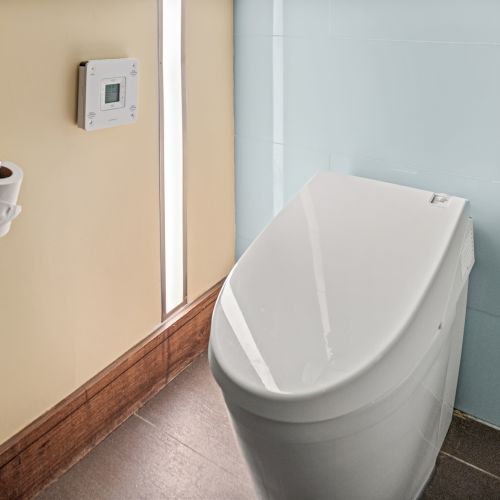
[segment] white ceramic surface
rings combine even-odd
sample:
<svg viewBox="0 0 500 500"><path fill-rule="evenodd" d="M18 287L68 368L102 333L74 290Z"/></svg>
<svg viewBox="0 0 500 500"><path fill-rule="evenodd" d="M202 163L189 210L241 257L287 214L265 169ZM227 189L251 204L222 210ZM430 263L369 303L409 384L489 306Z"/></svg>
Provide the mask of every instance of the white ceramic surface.
<svg viewBox="0 0 500 500"><path fill-rule="evenodd" d="M212 370L223 391L261 498L367 498L413 498L429 476L451 417L461 348L468 277L473 261L470 219L466 216L467 200L453 197L443 206L431 203L431 192L334 173L320 173L308 184L256 239L227 278L214 312L209 352Z"/></svg>

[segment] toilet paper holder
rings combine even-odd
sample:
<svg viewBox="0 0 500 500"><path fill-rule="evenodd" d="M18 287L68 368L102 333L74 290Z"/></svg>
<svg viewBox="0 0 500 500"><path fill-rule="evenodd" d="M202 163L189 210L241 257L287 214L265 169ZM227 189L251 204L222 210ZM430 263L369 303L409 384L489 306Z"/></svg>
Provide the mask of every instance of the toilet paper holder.
<svg viewBox="0 0 500 500"><path fill-rule="evenodd" d="M10 203L0 200L0 226L7 224L11 222L20 214L22 209L21 206Z"/></svg>
<svg viewBox="0 0 500 500"><path fill-rule="evenodd" d="M23 170L17 165L8 161L0 161L0 237L5 236L10 230L12 221L17 218L21 212L21 208L17 203L20 190L23 178Z"/></svg>

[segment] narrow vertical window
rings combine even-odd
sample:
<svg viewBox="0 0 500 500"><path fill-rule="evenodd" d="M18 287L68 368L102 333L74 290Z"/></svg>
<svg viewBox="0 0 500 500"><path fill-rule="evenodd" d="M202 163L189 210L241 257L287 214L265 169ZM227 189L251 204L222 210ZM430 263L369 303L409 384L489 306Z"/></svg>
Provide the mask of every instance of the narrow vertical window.
<svg viewBox="0 0 500 500"><path fill-rule="evenodd" d="M163 0L160 18L162 36L160 38L160 58L162 98L162 128L163 192L164 204L163 227L163 310L164 316L184 302L185 296L184 226L183 171L183 131L182 53L181 34L182 18L182 0Z"/></svg>

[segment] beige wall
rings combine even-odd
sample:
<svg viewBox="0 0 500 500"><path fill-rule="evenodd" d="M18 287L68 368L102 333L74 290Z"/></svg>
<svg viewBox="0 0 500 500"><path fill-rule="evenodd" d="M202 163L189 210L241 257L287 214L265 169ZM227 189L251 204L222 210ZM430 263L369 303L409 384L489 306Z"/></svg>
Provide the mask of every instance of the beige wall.
<svg viewBox="0 0 500 500"><path fill-rule="evenodd" d="M234 262L234 191L233 66L233 21L233 0L184 0L184 71L186 91L185 110L185 158L186 180L188 300L194 299L226 275Z"/></svg>
<svg viewBox="0 0 500 500"><path fill-rule="evenodd" d="M0 5L0 158L18 163L26 172L20 200L24 210L8 235L0 240L0 443L42 414L151 332L161 322L160 269L157 49L157 0L1 0ZM186 170L188 213L188 296L196 297L225 274L232 263L233 231L231 54L231 5L227 0L188 0L186 27L191 31L186 35L187 111ZM134 56L140 60L140 117L136 124L88 133L75 126L78 63L84 59ZM207 57L217 56L214 69L205 66ZM219 110L208 123L204 116L214 112L215 102Z"/></svg>

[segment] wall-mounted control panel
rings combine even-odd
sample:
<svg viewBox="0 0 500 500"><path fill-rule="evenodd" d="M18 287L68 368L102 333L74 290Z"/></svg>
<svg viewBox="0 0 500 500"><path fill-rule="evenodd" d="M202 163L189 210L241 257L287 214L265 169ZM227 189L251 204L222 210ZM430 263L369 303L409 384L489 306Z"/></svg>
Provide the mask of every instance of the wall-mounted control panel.
<svg viewBox="0 0 500 500"><path fill-rule="evenodd" d="M78 121L78 126L88 131L132 123L136 121L138 112L137 99L137 93L139 72L138 60L130 58L121 58L119 59L91 60L81 63L79 67Z"/></svg>

